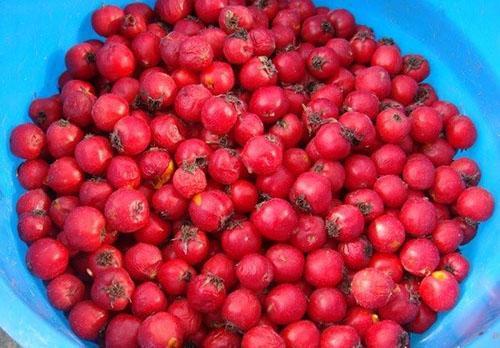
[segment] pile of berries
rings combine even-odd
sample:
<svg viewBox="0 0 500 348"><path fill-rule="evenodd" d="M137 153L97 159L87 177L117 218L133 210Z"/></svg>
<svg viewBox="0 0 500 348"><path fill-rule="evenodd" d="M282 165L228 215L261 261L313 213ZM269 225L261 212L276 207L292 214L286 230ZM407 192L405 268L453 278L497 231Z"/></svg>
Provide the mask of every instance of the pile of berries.
<svg viewBox="0 0 500 348"><path fill-rule="evenodd" d="M451 310L459 295L459 284L466 276L470 265L457 249L475 236L478 224L493 215L493 196L477 185L481 174L476 162L467 158L453 159L457 151L471 147L476 140L476 126L451 103L439 100L433 87L423 81L430 73L429 62L420 55L403 55L392 39L376 39L371 28L357 24L349 11L314 6L310 0L157 0L154 10L139 2L124 7L104 6L93 12L92 26L105 40L90 40L71 47L65 57L67 70L59 77L60 94L34 100L28 112L34 123L21 124L11 132L11 152L25 160L18 169L19 182L27 191L17 201L19 237L29 245L25 262L34 275L47 282L48 297L53 306L67 313L72 330L84 340L96 340L107 348L148 347L261 348L409 347L408 332L422 333L434 323L437 312Z"/></svg>

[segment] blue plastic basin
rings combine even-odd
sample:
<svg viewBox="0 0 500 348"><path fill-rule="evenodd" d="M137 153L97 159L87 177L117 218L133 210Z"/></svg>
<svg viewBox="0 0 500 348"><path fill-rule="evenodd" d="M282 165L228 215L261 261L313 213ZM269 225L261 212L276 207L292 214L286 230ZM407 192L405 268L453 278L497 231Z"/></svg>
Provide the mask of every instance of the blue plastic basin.
<svg viewBox="0 0 500 348"><path fill-rule="evenodd" d="M16 226L15 202L22 190L16 182L16 168L20 162L9 153L8 140L11 129L16 125L27 120L27 107L34 97L55 94L57 77L64 69L64 53L71 45L95 36L90 27L90 13L102 4L101 0L74 1L70 0L1 0L0 5L0 201L0 220L2 244L0 251L0 326L24 347L73 347L85 345L71 331L63 314L51 308L47 300L43 283L30 275L25 266L24 259L26 247L17 237ZM355 1L316 1L321 5L351 9L359 22L373 27L379 36L390 36L396 40L404 53L421 53L430 60L432 72L429 82L435 86L440 98L456 103L462 112L473 118L480 134L477 143L469 152L459 154L472 157L480 164L483 174L481 184L493 193L496 198L500 197L499 175L500 171L500 40L498 22L500 2L495 0L470 1L466 0L442 1L359 0ZM461 287L462 295L455 309L449 313L441 314L437 323L425 335L415 335L412 340L415 347L451 347L471 345L475 347L489 347L500 346L500 285L500 235L497 230L500 225L500 208L491 220L481 225L477 237L462 250L472 265L470 275ZM125 4L126 0L110 0L118 4Z"/></svg>

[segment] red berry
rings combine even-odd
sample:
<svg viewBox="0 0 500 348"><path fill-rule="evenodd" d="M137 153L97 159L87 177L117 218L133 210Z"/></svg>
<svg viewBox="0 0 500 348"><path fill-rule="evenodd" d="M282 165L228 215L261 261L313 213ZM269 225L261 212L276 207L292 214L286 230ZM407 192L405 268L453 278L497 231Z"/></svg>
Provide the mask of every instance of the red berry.
<svg viewBox="0 0 500 348"><path fill-rule="evenodd" d="M213 57L213 53L212 48L208 42L201 36L191 36L182 42L179 48L179 65L183 68L192 70L199 71L207 67L212 63Z"/></svg>
<svg viewBox="0 0 500 348"><path fill-rule="evenodd" d="M342 256L345 263L348 268L352 270L359 270L368 266L369 263L372 256L373 249L371 243L363 236L348 242L343 242L338 244L338 250Z"/></svg>
<svg viewBox="0 0 500 348"><path fill-rule="evenodd" d="M326 177L314 172L307 172L300 175L290 189L289 198L297 208L307 213L318 214L320 215L326 212L330 205L332 197L331 192L331 186L330 182Z"/></svg>
<svg viewBox="0 0 500 348"><path fill-rule="evenodd" d="M101 245L101 246L88 255L87 266L87 273L92 276L95 276L99 273L111 268L118 268L122 267L122 255L120 251L114 247L110 245Z"/></svg>
<svg viewBox="0 0 500 348"><path fill-rule="evenodd" d="M318 249L326 243L327 239L327 234L325 228L325 221L320 217L304 214L299 216L298 224L296 229L292 235L290 242L294 246L303 252L310 252Z"/></svg>
<svg viewBox="0 0 500 348"><path fill-rule="evenodd" d="M251 291L244 289L238 289L228 295L225 300L222 310L222 316L228 323L243 331L247 331L256 325L261 316L261 306L258 299Z"/></svg>
<svg viewBox="0 0 500 348"><path fill-rule="evenodd" d="M321 126L312 141L316 146L318 152L322 159L334 161L342 159L348 156L351 150L351 145L346 130L342 127L340 123L334 122Z"/></svg>
<svg viewBox="0 0 500 348"><path fill-rule="evenodd" d="M246 288L255 291L262 291L272 282L274 275L273 266L269 259L259 254L251 254L245 255L236 266L236 275L241 285Z"/></svg>
<svg viewBox="0 0 500 348"><path fill-rule="evenodd" d="M109 141L101 136L93 135L86 137L76 145L74 153L75 159L81 169L85 172L92 175L101 175L107 168L112 156L112 149Z"/></svg>
<svg viewBox="0 0 500 348"><path fill-rule="evenodd" d="M180 322L176 317L169 313L165 312L159 312L152 315L145 319L140 325L138 330L137 339L139 346L148 347L182 347L184 333Z"/></svg>
<svg viewBox="0 0 500 348"><path fill-rule="evenodd" d="M195 274L195 270L188 264L184 261L180 259L176 258L176 259L166 261L165 263L161 264L158 270L157 277L160 284L165 292L170 295L180 295L185 293L189 282Z"/></svg>
<svg viewBox="0 0 500 348"><path fill-rule="evenodd" d="M373 246L378 252L393 253L399 249L405 240L405 230L403 224L393 215L386 214L378 217L372 221L367 232L368 237Z"/></svg>
<svg viewBox="0 0 500 348"><path fill-rule="evenodd" d="M423 57L419 55L407 55L403 57L403 67L402 72L407 75L411 77L418 82L420 82L423 80L429 75L430 69L428 61Z"/></svg>
<svg viewBox="0 0 500 348"><path fill-rule="evenodd" d="M10 149L13 154L18 157L29 160L39 157L46 144L46 137L42 130L35 125L30 123L26 123L18 126L12 130L10 138Z"/></svg>
<svg viewBox="0 0 500 348"><path fill-rule="evenodd" d="M94 302L95 303L106 310L119 311L123 310L128 304L135 286L127 272L122 268L109 268L96 275L91 290L91 297Z"/></svg>
<svg viewBox="0 0 500 348"><path fill-rule="evenodd" d="M200 75L200 81L213 95L217 95L229 92L233 88L235 81L234 72L232 66L224 62L215 61L209 66L203 69Z"/></svg>
<svg viewBox="0 0 500 348"><path fill-rule="evenodd" d="M105 334L105 343L106 347L113 348L132 348L136 346L137 342L137 336L139 327L141 323L138 318L129 314L125 314L121 313L116 316L111 320L107 326Z"/></svg>
<svg viewBox="0 0 500 348"><path fill-rule="evenodd" d="M488 219L492 215L494 207L494 201L492 195L485 189L478 187L471 187L464 190L457 199L456 206L456 210L460 216L471 219L475 221L483 221Z"/></svg>
<svg viewBox="0 0 500 348"><path fill-rule="evenodd" d="M389 144L385 144L373 153L371 157L375 164L377 168L377 172L381 175L386 175L390 174L399 175L403 170L404 166L406 162L406 155L402 148L396 145Z"/></svg>
<svg viewBox="0 0 500 348"><path fill-rule="evenodd" d="M355 79L355 85L357 90L364 90L372 92L380 99L382 99L389 96L391 92L391 82L389 74L383 67L375 66L371 66L373 67L366 68L358 72Z"/></svg>
<svg viewBox="0 0 500 348"><path fill-rule="evenodd" d="M301 278L303 273L305 261L304 255L296 248L286 244L275 244L266 251L266 256L271 262L273 266L274 281L278 283L291 283L299 281Z"/></svg>
<svg viewBox="0 0 500 348"><path fill-rule="evenodd" d="M228 62L232 64L239 65L243 64L249 60L254 54L254 50L252 41L248 34L247 30L241 29L229 35L224 39L223 52L225 58Z"/></svg>
<svg viewBox="0 0 500 348"><path fill-rule="evenodd" d="M208 253L209 242L204 232L199 230L193 226L187 223L181 225L174 237L173 242L173 248L177 257L187 262L191 265L194 265L199 263L205 259Z"/></svg>
<svg viewBox="0 0 500 348"><path fill-rule="evenodd" d="M281 333L281 336L285 342L286 346L293 347L319 347L320 336L320 332L314 323L308 320L302 320L290 324L285 327Z"/></svg>
<svg viewBox="0 0 500 348"><path fill-rule="evenodd" d="M104 214L110 227L124 233L134 232L142 228L147 225L149 218L149 206L145 196L142 192L128 188L120 188L110 195L105 205Z"/></svg>
<svg viewBox="0 0 500 348"><path fill-rule="evenodd" d="M437 222L437 216L435 207L427 199L421 198L409 198L402 207L399 215L399 219L403 224L407 233L416 236L421 236L430 234L435 229Z"/></svg>
<svg viewBox="0 0 500 348"><path fill-rule="evenodd" d="M99 72L106 80L115 81L119 79L119 78L131 76L135 70L136 64L134 56L131 50L125 44L114 42L109 42L96 51L96 65Z"/></svg>
<svg viewBox="0 0 500 348"><path fill-rule="evenodd" d="M372 325L378 321L378 315L370 310L360 307L356 306L352 306L347 312L344 321L346 325L353 327L362 338L366 332Z"/></svg>
<svg viewBox="0 0 500 348"><path fill-rule="evenodd" d="M440 263L439 268L445 270L453 275L458 282L460 282L464 280L468 274L470 268L469 263L465 257L458 252L454 252L443 256Z"/></svg>
<svg viewBox="0 0 500 348"><path fill-rule="evenodd" d="M201 120L203 125L207 130L216 134L221 135L229 132L236 122L237 120L237 112L233 105L225 99L220 97L210 97L205 101L201 110Z"/></svg>
<svg viewBox="0 0 500 348"><path fill-rule="evenodd" d="M104 236L106 224L104 217L100 211L92 207L84 206L73 209L66 218L64 224L64 233L69 246L75 249L88 252L96 250L101 244Z"/></svg>
<svg viewBox="0 0 500 348"><path fill-rule="evenodd" d="M328 248L324 248L313 251L307 255L304 271L304 279L310 284L316 287L333 287L341 282L343 274L344 263L340 254L335 250ZM328 272L324 272L325 268L329 270Z"/></svg>
<svg viewBox="0 0 500 348"><path fill-rule="evenodd" d="M246 255L259 252L261 247L261 238L260 236L251 222L245 220L241 221L237 220L234 224L230 223L227 229L221 234L221 247L226 255L235 260L240 260Z"/></svg>
<svg viewBox="0 0 500 348"><path fill-rule="evenodd" d="M298 83L303 80L306 71L306 67L303 59L298 51L294 50L292 51L287 51L277 54L273 61L271 61L275 64L271 66L275 67L274 73L276 71L280 81L284 83ZM259 59L263 59L260 56Z"/></svg>
<svg viewBox="0 0 500 348"><path fill-rule="evenodd" d="M194 277L189 283L187 291L187 299L189 303L194 309L204 313L213 312L221 308L224 303L226 296L226 292L224 283L221 278L211 274L202 274Z"/></svg>
<svg viewBox="0 0 500 348"><path fill-rule="evenodd" d="M130 274L133 279L137 281L143 281L153 279L155 278L158 272L162 259L161 251L156 246L144 243L137 243L125 252L124 259L124 267Z"/></svg>
<svg viewBox="0 0 500 348"><path fill-rule="evenodd" d="M60 242L51 238L41 238L33 243L29 248L26 257L26 262L30 270L34 275L43 280L49 280L54 278L63 273L66 269L68 265L69 255L68 249Z"/></svg>
<svg viewBox="0 0 500 348"><path fill-rule="evenodd" d="M247 141L241 153L241 158L243 163L250 172L254 172L261 175L268 175L274 173L282 163L283 155L283 150L280 142L274 135L268 135L264 136L256 136Z"/></svg>
<svg viewBox="0 0 500 348"><path fill-rule="evenodd" d="M307 313L312 320L318 323L327 324L335 323L340 321L345 317L347 306L346 301L341 291L333 288L318 288L310 295Z"/></svg>
<svg viewBox="0 0 500 348"><path fill-rule="evenodd" d="M432 242L427 239L421 238L408 240L402 247L400 254L401 263L405 269L405 270L414 275L419 276L425 276L429 274L437 268L440 260L439 251L437 247Z"/></svg>
<svg viewBox="0 0 500 348"><path fill-rule="evenodd" d="M177 91L177 86L171 76L162 72L153 72L140 79L140 93L142 101L150 112L166 109L169 106L174 102Z"/></svg>
<svg viewBox="0 0 500 348"><path fill-rule="evenodd" d="M162 217L171 220L177 220L183 217L187 212L188 205L188 201L176 191L172 184L167 184L158 189L154 194L152 198L152 205L155 211Z"/></svg>
<svg viewBox="0 0 500 348"><path fill-rule="evenodd" d="M103 309L93 302L89 300L85 300L76 304L69 313L68 319L70 326L77 336L86 340L95 340L103 329L104 330L109 319L109 315L107 310Z"/></svg>
<svg viewBox="0 0 500 348"><path fill-rule="evenodd" d="M320 338L320 347L325 348L355 347L361 345L360 338L358 334L355 329L349 326L345 325L332 325L323 331Z"/></svg>
<svg viewBox="0 0 500 348"><path fill-rule="evenodd" d="M454 307L457 300L458 299L459 289L458 283L451 273L445 271L436 271L424 278L419 287L419 293L423 301L433 310L437 312L446 311Z"/></svg>
<svg viewBox="0 0 500 348"><path fill-rule="evenodd" d="M131 156L140 154L142 152L149 146L151 139L151 130L147 122L139 118L132 116L126 116L117 121L114 126L113 131L110 136L113 147L120 153Z"/></svg>
<svg viewBox="0 0 500 348"><path fill-rule="evenodd" d="M372 325L367 331L365 337L365 341L368 348L397 347L409 347L410 343L409 340L409 336L407 332L403 330L401 326L395 322L391 320L383 320Z"/></svg>
<svg viewBox="0 0 500 348"><path fill-rule="evenodd" d="M244 334L241 343L242 348L264 347L273 348L285 348L285 343L284 341L273 328L267 325L258 325L253 328Z"/></svg>
<svg viewBox="0 0 500 348"><path fill-rule="evenodd" d="M275 241L285 241L289 239L298 222L298 218L290 203L280 198L274 198L261 204L252 215L251 220L259 233L266 238Z"/></svg>
<svg viewBox="0 0 500 348"><path fill-rule="evenodd" d="M398 284L394 289L390 301L378 310L380 317L384 320L392 320L401 325L407 324L415 319L418 314L419 304L420 304L418 294L411 289L411 288L401 284Z"/></svg>
<svg viewBox="0 0 500 348"><path fill-rule="evenodd" d="M270 320L276 324L281 325L285 325L300 320L306 312L307 306L307 301L305 296L301 289L297 285L289 284L281 284L273 288L266 297L265 302L267 315Z"/></svg>
<svg viewBox="0 0 500 348"><path fill-rule="evenodd" d="M106 178L109 183L112 187L116 189L128 187L131 188L137 188L140 184L141 179L141 175L140 170L136 161L132 157L126 156L114 156L109 163L106 173Z"/></svg>
<svg viewBox="0 0 500 348"><path fill-rule="evenodd" d="M421 143L430 143L436 141L442 129L442 124L443 122L441 116L433 108L426 106L419 106L412 111L409 116L411 120L412 125L411 130L411 135L414 140Z"/></svg>
<svg viewBox="0 0 500 348"><path fill-rule="evenodd" d="M237 180L228 187L228 194L231 199L232 200L235 212L240 213L247 213L251 212L254 208L257 202L258 197L258 193L256 188L251 182L244 180Z"/></svg>
<svg viewBox="0 0 500 348"><path fill-rule="evenodd" d="M157 12L161 19L170 24L173 24L183 18L187 16L192 11L193 7L192 1L182 1L176 2L169 0L158 0L155 5L155 11Z"/></svg>
<svg viewBox="0 0 500 348"><path fill-rule="evenodd" d="M354 276L351 285L351 290L358 304L363 307L369 309L376 309L385 306L390 300L394 287L394 283L390 277L374 268L367 268L357 272Z"/></svg>
<svg viewBox="0 0 500 348"><path fill-rule="evenodd" d="M424 304L420 303L418 313L416 317L412 322L408 324L408 330L412 332L419 333L425 332L428 328L432 326L436 320L437 314Z"/></svg>
<svg viewBox="0 0 500 348"><path fill-rule="evenodd" d="M83 300L85 293L85 285L80 279L73 275L68 273L64 273L56 277L49 282L47 286L47 295L50 302L55 308L65 311L70 310L74 305Z"/></svg>
<svg viewBox="0 0 500 348"><path fill-rule="evenodd" d="M131 303L131 308L134 315L140 318L144 318L152 314L165 310L167 303L165 296L160 288L155 283L151 282L145 282L136 287L130 299Z"/></svg>
<svg viewBox="0 0 500 348"><path fill-rule="evenodd" d="M208 190L210 191L205 191L198 194L193 197L189 206L189 214L194 225L206 232L214 232L224 227L230 216L233 212L233 206L232 202L228 196L219 190Z"/></svg>
<svg viewBox="0 0 500 348"><path fill-rule="evenodd" d="M201 111L204 103L211 95L210 91L202 85L198 84L190 84L181 88L177 94L174 104L175 110L177 115L184 120L188 122L195 121L200 121L201 117Z"/></svg>

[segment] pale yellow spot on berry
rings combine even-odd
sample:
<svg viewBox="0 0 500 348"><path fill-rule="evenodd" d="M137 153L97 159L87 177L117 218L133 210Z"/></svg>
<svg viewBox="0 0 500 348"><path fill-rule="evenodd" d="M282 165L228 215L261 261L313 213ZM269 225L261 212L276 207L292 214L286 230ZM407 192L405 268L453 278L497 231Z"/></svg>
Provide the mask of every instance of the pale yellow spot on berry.
<svg viewBox="0 0 500 348"><path fill-rule="evenodd" d="M200 206L202 202L202 199L201 194L196 194L192 199L193 202L198 206Z"/></svg>

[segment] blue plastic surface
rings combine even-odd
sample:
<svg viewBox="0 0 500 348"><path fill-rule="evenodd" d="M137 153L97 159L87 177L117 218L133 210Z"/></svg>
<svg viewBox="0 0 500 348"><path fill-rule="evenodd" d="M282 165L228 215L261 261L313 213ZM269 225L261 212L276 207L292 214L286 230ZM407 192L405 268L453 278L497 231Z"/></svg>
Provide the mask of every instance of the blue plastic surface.
<svg viewBox="0 0 500 348"><path fill-rule="evenodd" d="M25 245L18 240L16 229L15 201L22 191L15 178L16 168L20 162L9 153L8 140L11 129L17 124L28 120L27 109L30 102L35 96L48 96L55 93L57 76L64 70L64 51L75 43L95 36L89 24L91 11L102 4L101 0L74 1L70 0L1 0L0 5L0 157L0 221L2 240L0 255L0 326L24 347L75 347L85 345L73 335L63 315L49 306L43 284L31 276L24 265ZM395 39L405 53L421 53L430 60L432 72L429 82L433 84L441 98L456 103L461 111L474 119L480 134L477 143L469 152L460 154L473 157L481 166L483 173L481 184L492 192L496 198L500 197L499 175L500 171L500 40L497 15L500 11L500 2L494 0L416 1L323 1L317 4L347 8L353 11L358 21L374 28L378 36L389 36ZM500 208L491 219L480 226L478 236L462 250L472 265L470 275L461 287L462 296L456 308L449 313L440 315L438 323L424 335L415 335L412 340L415 347L454 347L458 346L491 347L500 345L500 254L498 250L500 243ZM124 0L110 1L119 4L126 4Z"/></svg>

